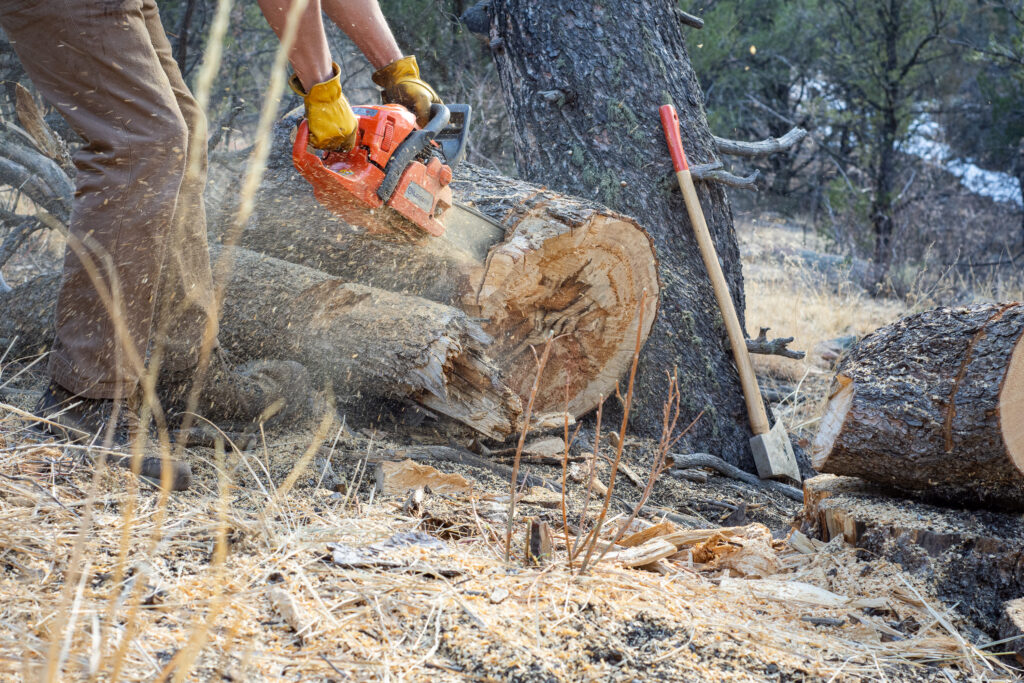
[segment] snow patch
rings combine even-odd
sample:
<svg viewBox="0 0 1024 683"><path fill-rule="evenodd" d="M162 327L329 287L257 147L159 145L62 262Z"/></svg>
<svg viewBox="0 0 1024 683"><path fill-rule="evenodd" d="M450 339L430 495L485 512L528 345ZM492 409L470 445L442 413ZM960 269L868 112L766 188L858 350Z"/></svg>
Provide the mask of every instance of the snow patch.
<svg viewBox="0 0 1024 683"><path fill-rule="evenodd" d="M922 116L913 124L911 137L900 147L902 151L941 166L960 180L962 185L974 194L990 198L998 202L1024 206L1024 199L1018 179L1009 174L980 168L969 159L954 158L950 146L941 141L942 131L940 125L926 116Z"/></svg>

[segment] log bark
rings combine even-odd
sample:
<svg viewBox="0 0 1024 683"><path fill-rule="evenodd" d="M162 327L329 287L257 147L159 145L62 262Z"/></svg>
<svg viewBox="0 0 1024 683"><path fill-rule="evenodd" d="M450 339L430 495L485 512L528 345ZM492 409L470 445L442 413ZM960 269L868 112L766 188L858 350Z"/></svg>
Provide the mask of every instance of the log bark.
<svg viewBox="0 0 1024 683"><path fill-rule="evenodd" d="M848 543L899 564L907 571L927 579L934 587L939 598L969 618L977 628L995 637L1004 601L1019 597L1024 589L1024 538L1019 515L943 508L893 496L883 487L851 477L821 475L804 481L804 506L802 528L806 534L827 541L840 536Z"/></svg>
<svg viewBox="0 0 1024 683"><path fill-rule="evenodd" d="M658 115L659 104L675 102L682 124L682 135L691 166L716 161L715 143L703 110L703 96L689 61L673 0L642 2L614 0L597 4L587 1L493 0L489 7L491 46L511 121L517 167L522 177L557 191L594 199L638 221L651 235L661 263L662 309L642 356L630 426L647 436L660 436L666 372L677 366L685 411L682 423L704 410L706 415L690 430L681 449L719 453L732 464L754 472L744 401L717 305L675 182ZM726 193L718 183L701 183L697 191L742 322L744 299L738 248Z"/></svg>
<svg viewBox="0 0 1024 683"><path fill-rule="evenodd" d="M833 390L812 449L812 464L818 471L855 476L896 488L913 491L927 499L959 505L992 506L1022 510L1024 504L1024 305L1014 303L938 309L902 319L873 333L858 344L838 370Z"/></svg>
<svg viewBox="0 0 1024 683"><path fill-rule="evenodd" d="M370 235L326 211L314 199L309 185L293 170L290 159L290 118L275 129L274 151L256 202L256 210L241 236L242 246L332 274L340 279L458 307L477 320L494 341L487 353L502 370L505 383L526 400L537 370L533 347L543 344L550 332L557 336L536 400L534 413L560 412L566 408L566 385L569 393L569 412L576 418L594 409L602 398L614 393L616 382L623 377L633 356L637 326L642 319L642 339L646 339L657 314L660 285L652 241L636 222L593 202L564 195L467 164L457 167L453 188L457 200L498 221L505 229L504 241L491 245L485 258L445 239L426 238L416 241ZM211 201L211 214L223 216L231 212L230 191Z"/></svg>
<svg viewBox="0 0 1024 683"><path fill-rule="evenodd" d="M219 341L240 359L273 358L297 360L307 366L316 385L330 387L343 407L354 408L383 399L408 399L465 424L490 438L503 439L518 428L522 402L500 381L500 372L484 355L490 338L460 310L430 301L345 282L315 270L243 249L231 249L234 266L226 292ZM52 339L52 317L60 276L47 274L0 296L0 307L13 313L0 319L0 338L21 340L13 346L15 353L37 351L42 341ZM220 247L212 248L214 259L220 254Z"/></svg>

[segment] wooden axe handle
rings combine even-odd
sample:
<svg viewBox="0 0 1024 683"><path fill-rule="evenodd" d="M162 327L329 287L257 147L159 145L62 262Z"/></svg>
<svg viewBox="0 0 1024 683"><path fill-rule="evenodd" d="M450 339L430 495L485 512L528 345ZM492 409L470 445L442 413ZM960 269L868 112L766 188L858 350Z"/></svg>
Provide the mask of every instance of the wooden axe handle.
<svg viewBox="0 0 1024 683"><path fill-rule="evenodd" d="M755 435L766 434L769 430L768 420L757 381L746 345L746 340L738 319L732 298L702 211L681 141L678 116L673 105L665 105L660 108L661 121L679 184L702 257L710 278L713 288L727 331L740 379L752 430Z"/></svg>

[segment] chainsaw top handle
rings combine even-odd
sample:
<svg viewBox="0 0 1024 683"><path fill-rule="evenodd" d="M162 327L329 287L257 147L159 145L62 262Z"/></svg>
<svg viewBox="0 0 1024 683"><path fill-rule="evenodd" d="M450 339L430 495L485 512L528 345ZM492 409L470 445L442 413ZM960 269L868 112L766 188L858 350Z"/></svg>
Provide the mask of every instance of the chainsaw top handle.
<svg viewBox="0 0 1024 683"><path fill-rule="evenodd" d="M404 172L410 163L418 156L425 151L429 151L432 142L447 125L450 117L450 111L444 104L432 103L430 110L431 117L427 125L410 133L391 156L385 168L385 177L377 191L378 197L385 203L389 201L399 183Z"/></svg>

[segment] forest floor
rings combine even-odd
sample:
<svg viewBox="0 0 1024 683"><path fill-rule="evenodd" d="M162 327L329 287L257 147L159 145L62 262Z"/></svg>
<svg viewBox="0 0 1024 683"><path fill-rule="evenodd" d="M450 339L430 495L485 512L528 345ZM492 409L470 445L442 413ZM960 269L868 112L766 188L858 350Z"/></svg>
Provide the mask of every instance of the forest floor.
<svg viewBox="0 0 1024 683"><path fill-rule="evenodd" d="M619 542L674 533L675 545L639 566L619 547L600 559L600 542L583 572L584 550L568 560L566 550L601 517L601 492L586 494L589 463L606 486L618 444L605 424L595 459L593 426L582 428L570 449L564 500L552 490L564 479L561 466L526 464L524 470L538 479L519 498L508 563L504 560L510 481L490 467L431 461L442 474L412 472L434 488L419 502L379 461L440 446L458 454L462 445L435 431L431 421L368 432L326 422L286 434L268 434L245 450L189 449L195 479L191 491L167 497L121 471L96 471L80 463L80 452L39 441L25 415L42 381L35 369L9 360L0 372L0 678L36 678L50 667L68 680L380 680L409 681L1012 680L1017 676L984 635L936 598L931 586L886 560L867 556L837 540L825 545L799 534L801 505L786 496L709 472L688 479L660 474L645 508ZM759 357L756 364L788 424L806 444L823 407L834 362L853 338L912 310L918 303L874 299L846 282L843 261L825 256L821 245L797 226L765 216L740 217L750 331L766 325L809 352L803 361ZM628 521L658 452L658 444L627 437L621 447L623 463L602 528L607 541ZM553 532L553 556L539 563L525 560L527 517L547 524ZM561 429L528 438L560 436Z"/></svg>

